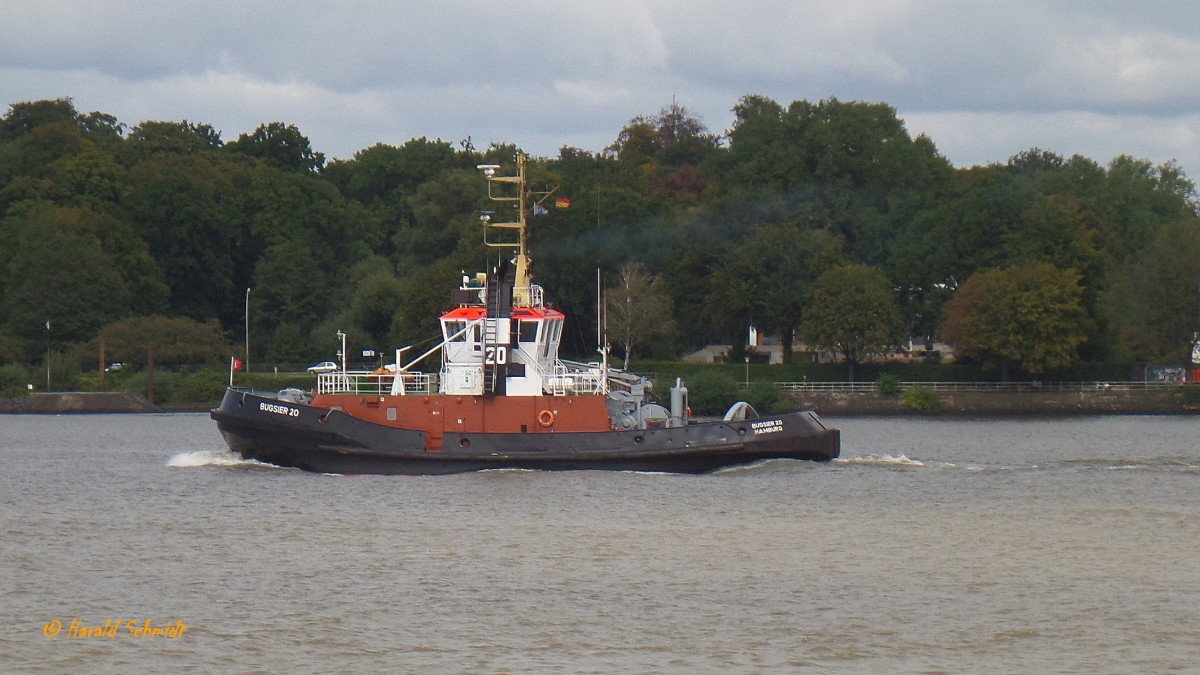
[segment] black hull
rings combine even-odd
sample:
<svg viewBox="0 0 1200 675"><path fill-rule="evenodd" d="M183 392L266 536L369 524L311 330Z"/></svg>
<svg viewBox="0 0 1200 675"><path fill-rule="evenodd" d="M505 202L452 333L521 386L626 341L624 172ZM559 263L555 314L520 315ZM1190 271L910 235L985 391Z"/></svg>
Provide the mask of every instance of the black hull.
<svg viewBox="0 0 1200 675"><path fill-rule="evenodd" d="M575 433L482 433L445 435L442 450L426 450L425 431L395 428L360 420L342 412L282 401L245 391L229 389L222 402L211 414L228 446L244 458L321 473L407 475L446 474L505 468L544 470L601 470L698 473L769 459L827 461L839 456L840 431L825 427L814 412L800 412L743 421L699 423L677 428Z"/></svg>

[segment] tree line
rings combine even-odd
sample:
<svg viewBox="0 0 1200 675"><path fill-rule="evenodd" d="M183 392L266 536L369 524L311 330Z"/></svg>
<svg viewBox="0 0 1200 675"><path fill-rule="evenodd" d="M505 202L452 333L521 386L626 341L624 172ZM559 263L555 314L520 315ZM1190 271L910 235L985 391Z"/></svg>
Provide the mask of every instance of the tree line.
<svg viewBox="0 0 1200 675"><path fill-rule="evenodd" d="M611 336L619 354L668 358L711 343L732 344L738 359L749 327L780 337L788 361L794 339L855 364L885 353L913 336L950 342L961 360L1010 372L1043 373L1078 361L1186 361L1200 324L1200 227L1195 186L1178 167L1120 155L1106 164L1035 148L998 163L957 170L925 135L912 137L889 104L830 100L780 102L750 94L736 103L733 128L716 134L676 103L630 121L601 152L563 146L556 157L534 157L528 166L531 184L570 199L570 208L549 208L532 222L531 251L551 302L570 317L564 350L581 357L594 353L598 272L608 293ZM437 339L437 321L461 275L496 266L479 230L479 210L492 208L476 165L490 162L511 169L517 146L417 138L399 146L376 144L345 160L328 161L294 125L274 121L227 142L204 123L148 121L129 127L104 112L80 113L69 99L14 103L0 122L0 363L34 364L50 353L72 355L86 369L104 335L108 354L136 363L152 345L159 363L217 361L241 352L248 317L252 364L329 359L339 330L350 334L351 350L429 344ZM622 319L617 299L652 309Z"/></svg>

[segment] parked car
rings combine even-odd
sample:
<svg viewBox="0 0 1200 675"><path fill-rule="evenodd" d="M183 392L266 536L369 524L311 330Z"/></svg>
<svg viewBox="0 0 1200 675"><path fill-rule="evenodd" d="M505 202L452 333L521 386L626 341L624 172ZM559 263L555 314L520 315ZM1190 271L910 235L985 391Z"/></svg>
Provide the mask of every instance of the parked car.
<svg viewBox="0 0 1200 675"><path fill-rule="evenodd" d="M112 372L119 371L123 369L125 365L123 362L111 362L105 369L106 372Z"/></svg>
<svg viewBox="0 0 1200 675"><path fill-rule="evenodd" d="M314 374L334 372L339 369L337 364L331 361L326 361L311 366L307 368L308 372Z"/></svg>

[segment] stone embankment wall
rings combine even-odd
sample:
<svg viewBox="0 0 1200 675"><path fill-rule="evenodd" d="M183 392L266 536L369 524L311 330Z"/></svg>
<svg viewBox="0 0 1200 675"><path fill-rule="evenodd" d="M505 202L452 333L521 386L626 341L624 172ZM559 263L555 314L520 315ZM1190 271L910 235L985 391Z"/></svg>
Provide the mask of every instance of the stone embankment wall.
<svg viewBox="0 0 1200 675"><path fill-rule="evenodd" d="M158 408L139 395L121 392L64 392L37 394L19 398L0 399L0 413L23 414L109 413L134 413L157 412Z"/></svg>
<svg viewBox="0 0 1200 675"><path fill-rule="evenodd" d="M1087 415L1110 414L1179 414L1200 413L1200 403L1171 390L1114 390L1056 392L938 392L939 407L935 410L917 411L904 405L902 396L883 397L874 392L804 392L791 395L801 409L813 409L824 416L919 415Z"/></svg>

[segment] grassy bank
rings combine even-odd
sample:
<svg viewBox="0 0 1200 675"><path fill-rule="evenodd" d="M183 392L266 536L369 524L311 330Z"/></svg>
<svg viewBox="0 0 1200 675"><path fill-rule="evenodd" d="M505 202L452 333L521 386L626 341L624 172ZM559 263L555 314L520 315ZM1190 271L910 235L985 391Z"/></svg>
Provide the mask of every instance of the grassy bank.
<svg viewBox="0 0 1200 675"><path fill-rule="evenodd" d="M1200 387L1189 386L1173 388L1133 390L1085 390L1069 392L1014 393L1002 392L969 392L929 393L933 398L922 396L915 405L912 397L905 395L886 396L867 392L807 392L789 397L789 401L798 408L815 410L824 416L921 415L1018 416L1092 415L1109 414L1200 414Z"/></svg>
<svg viewBox="0 0 1200 675"><path fill-rule="evenodd" d="M735 400L747 400L763 413L808 408L830 416L942 414L973 415L1048 415L1194 413L1200 411L1200 385L1136 389L1123 387L1060 391L1049 385L1042 391L934 391L932 386L898 386L900 382L988 382L987 374L975 368L926 364L889 364L863 369L861 381L876 383L843 390L836 383L845 383L845 367L838 364L800 364L788 366L759 364L698 364L677 362L640 362L632 369L652 376L659 400L669 400L669 388L681 377L689 390L691 408L698 415L721 415ZM153 401L159 411L203 411L217 405L229 381L228 370L199 369L179 372L163 371L155 372ZM316 378L306 373L236 373L235 384L269 391L294 387L307 390L314 386ZM106 379L106 391L126 393L148 400L151 382L145 372L110 372ZM1063 379L1121 382L1129 380L1129 365L1093 366L1064 373ZM31 409L23 388L13 387L8 401L0 401L0 412L22 412ZM98 392L98 373L78 374L73 392ZM833 383L827 387L800 392L783 392L774 382ZM117 406L112 412L129 411Z"/></svg>

